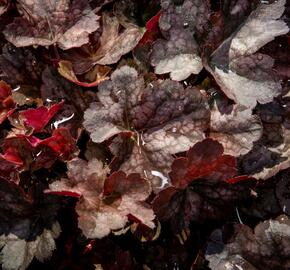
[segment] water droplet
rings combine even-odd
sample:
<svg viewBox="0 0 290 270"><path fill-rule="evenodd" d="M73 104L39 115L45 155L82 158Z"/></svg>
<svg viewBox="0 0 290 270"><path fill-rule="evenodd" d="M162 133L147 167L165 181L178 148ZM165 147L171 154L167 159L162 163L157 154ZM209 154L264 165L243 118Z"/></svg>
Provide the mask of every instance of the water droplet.
<svg viewBox="0 0 290 270"><path fill-rule="evenodd" d="M174 134L177 130L178 129L174 127L173 129L172 127L172 132L174 132Z"/></svg>
<svg viewBox="0 0 290 270"><path fill-rule="evenodd" d="M55 129L57 129L59 125L70 120L74 117L74 113L72 113L72 115L68 117L65 117L60 120L55 121L52 125L53 125Z"/></svg>
<svg viewBox="0 0 290 270"><path fill-rule="evenodd" d="M12 88L12 92L16 92L16 91L20 90L20 85L17 85L13 90Z"/></svg>
<svg viewBox="0 0 290 270"><path fill-rule="evenodd" d="M143 146L144 145L147 143L144 141L143 134L141 132L140 138Z"/></svg>
<svg viewBox="0 0 290 270"><path fill-rule="evenodd" d="M241 265L235 264L234 266L238 268L240 270L244 270L243 267L239 266Z"/></svg>
<svg viewBox="0 0 290 270"><path fill-rule="evenodd" d="M164 188L167 183L168 185L169 181L169 180L165 175L158 171L153 170L152 172L151 170L151 174L154 176L156 176L160 178L162 182L159 188Z"/></svg>

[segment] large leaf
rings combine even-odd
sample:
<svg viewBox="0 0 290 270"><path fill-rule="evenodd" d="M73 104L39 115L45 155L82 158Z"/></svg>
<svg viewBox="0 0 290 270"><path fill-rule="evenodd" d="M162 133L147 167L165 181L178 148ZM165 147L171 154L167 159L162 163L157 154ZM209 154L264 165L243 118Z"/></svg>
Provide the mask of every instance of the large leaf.
<svg viewBox="0 0 290 270"><path fill-rule="evenodd" d="M262 125L260 120L258 116L252 114L252 110L238 105L234 106L232 112L229 114L223 114L219 111L217 107L215 106L211 113L211 128L210 137L219 141L223 145L225 153L234 156L238 156L243 155L249 152L253 147L254 142L258 141L262 135Z"/></svg>
<svg viewBox="0 0 290 270"><path fill-rule="evenodd" d="M251 108L255 107L258 102L262 104L270 102L281 93L281 85L273 70L274 59L267 55L256 52L266 44L271 41L277 36L285 34L289 31L287 24L279 19L284 12L286 0L280 0L269 4L260 4L230 37L226 39L216 51L211 55L210 64L206 68L211 72L224 93L231 99L237 103L245 106Z"/></svg>
<svg viewBox="0 0 290 270"><path fill-rule="evenodd" d="M185 79L192 74L198 74L202 68L202 61L199 55L199 48L193 36L195 32L202 33L204 32L209 18L209 6L208 1L186 0L180 5L174 1L161 1L162 9L162 13L159 22L160 29L164 33L165 39L161 39L157 40L153 47L153 51L151 55L151 63L155 68L155 73L159 74L170 73L170 77L174 80L180 81Z"/></svg>
<svg viewBox="0 0 290 270"><path fill-rule="evenodd" d="M265 268L287 270L290 266L290 261L289 259L290 251L289 247L290 243L290 223L289 219L286 215L282 215L273 220L267 220L258 224L253 231L250 227L242 224L235 224L233 230L233 237L229 241L224 243L222 239L228 231L221 232L217 231L212 236L213 241L209 243L206 259L209 261L209 267L214 270L231 269L231 270L248 267L245 269L253 270Z"/></svg>
<svg viewBox="0 0 290 270"><path fill-rule="evenodd" d="M108 65L113 64L118 62L122 56L128 53L134 49L143 36L145 30L134 24L126 25L125 29L120 29L120 24L117 18L106 13L102 13L102 22L103 30L98 42L91 42L89 46L85 46L79 49L75 50L71 52L67 52L66 57L73 63L73 67L77 75L84 73L97 64L102 65Z"/></svg>
<svg viewBox="0 0 290 270"><path fill-rule="evenodd" d="M132 216L140 222L151 228L155 226L153 222L155 216L153 212L144 202L151 192L150 184L147 180L143 179L137 174L131 174L127 176L122 172L115 172L107 178L108 168L103 166L102 162L96 159L87 162L80 159L74 159L68 163L68 179L62 179L51 184L49 192L61 195L76 196L80 198L77 204L76 210L79 216L78 223L84 235L89 238L101 238L109 234L113 230L122 229L128 221L128 217Z"/></svg>
<svg viewBox="0 0 290 270"><path fill-rule="evenodd" d="M4 142L3 149L3 155L1 155L6 161L14 163L20 165L22 169L27 169L36 170L40 168L50 168L54 162L58 159L68 160L73 158L78 152L75 139L71 135L67 129L63 128L53 130L51 136L43 140L31 135L18 135L11 137L6 138Z"/></svg>
<svg viewBox="0 0 290 270"><path fill-rule="evenodd" d="M56 246L54 240L60 233L60 225L55 221L58 210L61 206L61 199L54 196L43 194L43 186L39 185L31 190L26 195L20 187L13 183L5 180L0 180L0 187L1 200L0 207L0 242L1 252L0 259L3 269L25 269L30 263L35 256L40 262L50 257Z"/></svg>
<svg viewBox="0 0 290 270"><path fill-rule="evenodd" d="M63 0L59 1L55 0L35 0L31 1L25 0L21 0L19 3L19 9L25 12L24 17L15 18L13 23L7 26L4 32L6 38L17 47L21 47L35 45L48 46L56 43L61 49L68 49L74 47L79 47L89 41L88 35L99 28L98 16L91 9L87 1L73 1Z"/></svg>
<svg viewBox="0 0 290 270"><path fill-rule="evenodd" d="M283 128L283 143L279 146L274 148L270 148L271 151L279 155L281 159L281 161L273 166L269 166L265 168L260 172L255 173L254 176L255 177L259 179L267 179L273 176L279 172L279 171L284 170L290 167L290 130L285 128Z"/></svg>
<svg viewBox="0 0 290 270"><path fill-rule="evenodd" d="M250 187L254 182L246 176L241 176L237 177L236 160L234 157L223 154L223 148L221 144L211 139L207 139L194 145L188 152L186 158L179 158L175 159L171 167L170 177L173 186L167 188L158 193L153 202L153 206L157 216L162 221L169 221L171 225L171 229L177 233L188 227L192 222L201 223L205 222L206 220L221 219L242 201L250 198Z"/></svg>
<svg viewBox="0 0 290 270"><path fill-rule="evenodd" d="M121 133L131 134L131 138L136 142L130 158L120 167L127 172L137 172L146 177L154 181L153 185L155 188L163 186L159 177L153 176L157 174L165 177L169 170L173 154L186 151L193 145L204 138L204 132L207 128L209 123L209 112L207 103L205 98L197 89L190 87L184 88L179 83L169 80L151 83L145 88L143 78L138 75L135 69L125 66L113 72L110 81L105 81L99 85L99 91L98 95L100 102L91 104L90 108L85 111L84 118L84 126L90 134L92 140L98 144L112 137Z"/></svg>

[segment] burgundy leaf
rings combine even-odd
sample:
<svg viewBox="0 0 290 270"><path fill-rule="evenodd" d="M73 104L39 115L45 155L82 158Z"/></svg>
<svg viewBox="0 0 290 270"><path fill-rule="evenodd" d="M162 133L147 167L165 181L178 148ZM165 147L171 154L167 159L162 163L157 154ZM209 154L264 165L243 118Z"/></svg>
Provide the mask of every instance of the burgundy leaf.
<svg viewBox="0 0 290 270"><path fill-rule="evenodd" d="M26 169L31 167L33 169L48 168L58 159L68 160L72 158L77 152L76 142L71 136L68 130L64 128L61 128L54 130L51 136L43 140L39 139L35 136L19 135L12 137L6 138L3 146L4 150L4 154L2 155L7 161L15 163L21 165Z"/></svg>
<svg viewBox="0 0 290 270"><path fill-rule="evenodd" d="M0 70L3 76L4 80L13 86L13 88L18 89L15 93L21 90L27 86L29 86L28 89L30 91L35 88L35 86L39 85L41 78L41 73L45 65L38 59L34 53L26 48L18 48L14 46L10 43L6 43L2 48L2 53L0 56Z"/></svg>
<svg viewBox="0 0 290 270"><path fill-rule="evenodd" d="M3 81L0 81L0 124L10 115L13 113L16 105L14 99L13 101L11 87Z"/></svg>
<svg viewBox="0 0 290 270"><path fill-rule="evenodd" d="M218 181L222 180L224 181L235 176L237 174L236 165L236 159L232 156L223 154L223 146L218 142L211 139L207 139L194 145L187 153L186 158L178 158L173 162L172 166L172 170L169 174L173 185L178 188L184 188L188 186L193 180L202 178L206 178L213 179Z"/></svg>
<svg viewBox="0 0 290 270"><path fill-rule="evenodd" d="M23 111L20 112L20 116L24 117L24 123L29 126L33 128L35 132L41 131L51 120L58 112L60 110L64 103L64 101L61 102L53 105L49 108L42 106L35 109L30 109Z"/></svg>
<svg viewBox="0 0 290 270"><path fill-rule="evenodd" d="M224 218L226 214L233 210L234 206L245 200L250 200L250 188L254 183L253 179L247 176L237 176L236 161L234 157L223 154L223 148L221 144L211 139L205 139L204 141L196 143L187 153L186 158L179 158L175 159L171 167L172 171L169 174L173 186L165 189L158 193L153 202L153 207L158 218L162 221L169 221L171 225L171 229L177 233L188 227L193 222L202 223L206 220L214 220Z"/></svg>
<svg viewBox="0 0 290 270"><path fill-rule="evenodd" d="M154 41L155 39L155 35L156 37L159 32L158 23L161 15L162 13L161 9L158 13L149 20L146 23L146 32L145 32L143 37L142 38L139 42L139 44L144 45L147 43L150 43Z"/></svg>

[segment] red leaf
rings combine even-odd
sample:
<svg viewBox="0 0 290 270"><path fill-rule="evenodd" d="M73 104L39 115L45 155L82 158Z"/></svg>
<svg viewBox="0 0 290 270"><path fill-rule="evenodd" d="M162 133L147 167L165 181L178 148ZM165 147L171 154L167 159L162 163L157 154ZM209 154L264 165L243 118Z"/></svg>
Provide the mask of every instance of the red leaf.
<svg viewBox="0 0 290 270"><path fill-rule="evenodd" d="M52 136L37 143L37 145L45 145L49 147L60 156L65 159L70 159L77 150L76 144L76 140L74 139L66 128L59 128L55 130L54 130L52 134Z"/></svg>
<svg viewBox="0 0 290 270"><path fill-rule="evenodd" d="M54 195L63 196L76 198L80 198L81 196L80 194L76 192L64 191L59 192L55 191L47 191L44 193L48 193Z"/></svg>
<svg viewBox="0 0 290 270"><path fill-rule="evenodd" d="M11 87L3 81L0 81L0 101L3 102L3 100L4 100L9 96L12 94L11 89Z"/></svg>
<svg viewBox="0 0 290 270"><path fill-rule="evenodd" d="M13 163L19 165L26 167L32 166L35 169L43 167L48 168L57 158L61 158L65 160L71 159L77 151L76 142L74 138L70 134L68 130L64 128L55 129L49 138L42 140L34 136L18 135L14 137L6 138L3 146L4 150L4 154L2 156L5 160Z"/></svg>
<svg viewBox="0 0 290 270"><path fill-rule="evenodd" d="M18 152L13 148L8 148L2 156L1 154L2 158L3 158L7 161L13 163L17 165L23 165L23 162Z"/></svg>
<svg viewBox="0 0 290 270"><path fill-rule="evenodd" d="M35 109L30 109L20 112L21 116L25 117L25 124L26 124L34 129L34 131L41 131L50 121L61 108L63 106L64 102L64 101L61 102L53 105L49 108L42 106Z"/></svg>
<svg viewBox="0 0 290 270"><path fill-rule="evenodd" d="M158 27L158 25L159 19L162 13L161 9L157 14L150 19L146 24L146 27L147 31L150 31L148 32L156 30Z"/></svg>
<svg viewBox="0 0 290 270"><path fill-rule="evenodd" d="M227 180L226 182L230 184L235 184L245 180L254 179L252 180L256 179L250 176L244 175L241 176L238 176Z"/></svg>
<svg viewBox="0 0 290 270"><path fill-rule="evenodd" d="M123 171L118 171L113 173L105 180L104 185L104 189L103 194L106 196L110 195L113 193L118 193L116 194L122 195L126 193L138 190L141 192L144 187L145 186L146 186L147 181L141 177L141 175L137 173L133 173L127 176L126 175ZM146 195L149 196L150 192Z"/></svg>
<svg viewBox="0 0 290 270"><path fill-rule="evenodd" d="M14 107L15 109L16 104L12 97L12 94L11 87L3 81L0 81L0 124L10 115L14 112Z"/></svg>
<svg viewBox="0 0 290 270"><path fill-rule="evenodd" d="M157 14L150 19L146 24L146 31L139 43L139 44L144 45L144 44L153 42L156 38L157 34L159 33L159 29L158 25L159 19L162 13L161 9Z"/></svg>
<svg viewBox="0 0 290 270"><path fill-rule="evenodd" d="M203 141L195 144L187 153L187 158L177 158L173 163L171 168L170 177L174 186L181 188L187 187L193 180L201 178L210 178L214 180L226 180L235 176L237 172L236 169L236 160L234 157L227 155L223 155L223 149L222 145L218 142L214 140L210 139L206 139Z"/></svg>

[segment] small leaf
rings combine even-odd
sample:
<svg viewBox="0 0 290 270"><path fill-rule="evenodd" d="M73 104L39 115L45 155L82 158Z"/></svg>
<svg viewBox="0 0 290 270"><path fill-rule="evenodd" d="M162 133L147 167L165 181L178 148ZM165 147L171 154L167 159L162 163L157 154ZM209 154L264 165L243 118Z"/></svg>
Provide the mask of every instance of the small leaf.
<svg viewBox="0 0 290 270"><path fill-rule="evenodd" d="M112 70L108 67L104 66L96 66L95 68L95 72L96 76L92 82L81 82L76 76L73 70L73 67L71 62L64 60L63 60L58 63L59 65L58 70L59 72L63 77L76 84L85 87L92 87L96 86L101 82L108 79L110 77L106 77L108 73Z"/></svg>
<svg viewBox="0 0 290 270"><path fill-rule="evenodd" d="M21 111L20 114L24 119L24 123L28 126L33 128L35 132L41 131L51 120L58 112L60 110L64 103L64 101L61 102L53 105L49 108L45 107L46 106L41 106L35 109L28 109L24 111Z"/></svg>
<svg viewBox="0 0 290 270"><path fill-rule="evenodd" d="M212 111L211 116L211 131L209 136L214 139L218 141L223 145L225 154L228 154L234 156L238 156L243 155L249 152L253 147L254 142L258 141L262 135L262 125L260 120L258 116L252 114L252 110L238 105L234 106L232 112L229 114L221 114L216 106Z"/></svg>
<svg viewBox="0 0 290 270"><path fill-rule="evenodd" d="M16 105L16 104L12 97L12 91L10 86L3 81L0 81L0 124L1 124L14 112Z"/></svg>

